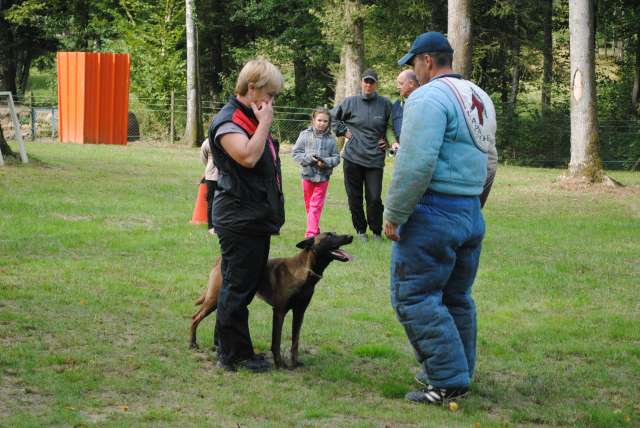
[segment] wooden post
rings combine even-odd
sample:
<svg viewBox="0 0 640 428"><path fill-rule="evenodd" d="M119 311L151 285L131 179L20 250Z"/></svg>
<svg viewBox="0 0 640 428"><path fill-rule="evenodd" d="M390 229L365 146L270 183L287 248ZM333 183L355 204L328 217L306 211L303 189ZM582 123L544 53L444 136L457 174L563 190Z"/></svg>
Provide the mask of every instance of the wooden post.
<svg viewBox="0 0 640 428"><path fill-rule="evenodd" d="M30 112L31 124L31 140L33 141L35 140L36 128L36 117L34 109L34 100L33 91L30 92L29 103Z"/></svg>
<svg viewBox="0 0 640 428"><path fill-rule="evenodd" d="M175 92L172 88L171 94L170 109L170 127L169 138L169 142L172 143L174 142L174 119L175 97Z"/></svg>
<svg viewBox="0 0 640 428"><path fill-rule="evenodd" d="M55 140L56 132L56 128L55 109L52 105L51 112L51 137L53 143Z"/></svg>

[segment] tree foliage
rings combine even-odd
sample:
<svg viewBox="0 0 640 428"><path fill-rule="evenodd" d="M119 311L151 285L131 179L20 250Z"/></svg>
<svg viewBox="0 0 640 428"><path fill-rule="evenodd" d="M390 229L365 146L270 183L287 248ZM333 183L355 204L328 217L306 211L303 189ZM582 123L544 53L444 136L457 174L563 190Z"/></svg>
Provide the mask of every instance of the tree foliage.
<svg viewBox="0 0 640 428"><path fill-rule="evenodd" d="M34 63L52 66L55 50L105 50L130 53L132 57L131 89L134 98L146 103L152 111L166 109L172 89L178 98L185 98L186 58L184 0L1 0L0 10L0 88L20 92L25 89L29 70ZM203 100L224 101L232 92L237 71L248 58L263 56L279 66L285 77L285 88L277 104L305 107L332 103L342 48L353 34L345 24L344 9L345 0L195 0L199 40L200 78ZM501 114L499 146L503 156L536 161L549 157L562 160L568 158L569 58L568 0L552 1L553 58L548 95L541 96L545 39L544 8L548 1L516 0L471 0L473 53L471 78L491 93ZM638 119L640 104L640 4L634 0L598 0L596 11L596 67L599 117L606 119ZM400 69L395 62L406 51L417 34L430 30L447 31L447 0L361 0L357 18L362 20L364 31L364 66L376 68L380 76L379 92L396 97L395 78ZM640 157L640 145L630 130L625 137L603 138L603 151L613 156ZM632 120L617 126L634 127ZM543 110L543 99L551 100ZM156 118L161 122L167 119L161 114Z"/></svg>

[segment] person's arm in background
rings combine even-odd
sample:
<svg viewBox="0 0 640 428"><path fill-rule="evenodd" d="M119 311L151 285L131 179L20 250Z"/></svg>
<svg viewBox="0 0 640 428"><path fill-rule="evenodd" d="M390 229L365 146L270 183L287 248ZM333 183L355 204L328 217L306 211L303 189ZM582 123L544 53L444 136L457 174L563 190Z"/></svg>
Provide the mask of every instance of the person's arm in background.
<svg viewBox="0 0 640 428"><path fill-rule="evenodd" d="M201 146L200 155L201 161L203 165L207 166L209 157L211 156L210 148L209 143L209 138L205 139Z"/></svg>
<svg viewBox="0 0 640 428"><path fill-rule="evenodd" d="M392 107L390 100L383 96L384 102L384 114L386 118L384 132L381 134L383 135L378 142L378 146L380 150L385 151L389 148L391 144L395 139L393 135L393 128L391 123L390 125L391 117L391 113ZM389 132L391 129L391 138Z"/></svg>
<svg viewBox="0 0 640 428"><path fill-rule="evenodd" d="M306 154L305 145L307 139L305 130L300 133L292 151L292 158L302 166L307 166L315 164L315 160L312 158L311 154Z"/></svg>
<svg viewBox="0 0 640 428"><path fill-rule="evenodd" d="M393 125L393 119L392 115L389 115L389 118L387 123L386 134L386 139L387 141L390 145L392 150L395 151L399 148L399 143L395 134L394 128Z"/></svg>
<svg viewBox="0 0 640 428"><path fill-rule="evenodd" d="M482 193L480 197L481 208L483 208L486 202L491 191L492 186L494 181L497 169L498 156L497 151L495 144L489 148L487 154L488 158L487 167L487 177L484 184Z"/></svg>
<svg viewBox="0 0 640 428"><path fill-rule="evenodd" d="M344 122L345 116L345 99L340 104L334 107L330 112L332 117L332 127L334 131L336 136L340 137L345 135L349 130Z"/></svg>

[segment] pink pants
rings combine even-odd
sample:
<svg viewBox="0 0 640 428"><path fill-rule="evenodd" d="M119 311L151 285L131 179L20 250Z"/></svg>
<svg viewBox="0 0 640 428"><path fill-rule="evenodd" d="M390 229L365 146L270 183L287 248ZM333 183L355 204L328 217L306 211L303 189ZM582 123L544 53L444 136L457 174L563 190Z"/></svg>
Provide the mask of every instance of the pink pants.
<svg viewBox="0 0 640 428"><path fill-rule="evenodd" d="M329 180L316 183L309 180L303 179L302 183L305 205L307 216L307 229L304 237L314 236L320 233L319 224L320 218L324 205L328 187Z"/></svg>

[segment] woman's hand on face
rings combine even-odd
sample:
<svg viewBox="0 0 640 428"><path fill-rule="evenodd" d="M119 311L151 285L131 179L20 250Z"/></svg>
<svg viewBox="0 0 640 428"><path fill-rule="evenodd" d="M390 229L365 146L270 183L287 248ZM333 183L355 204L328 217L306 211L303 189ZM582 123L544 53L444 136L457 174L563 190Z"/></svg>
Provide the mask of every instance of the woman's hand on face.
<svg viewBox="0 0 640 428"><path fill-rule="evenodd" d="M261 101L259 104L251 103L251 107L259 123L263 123L269 127L270 127L273 120L273 100L269 100L267 101Z"/></svg>

